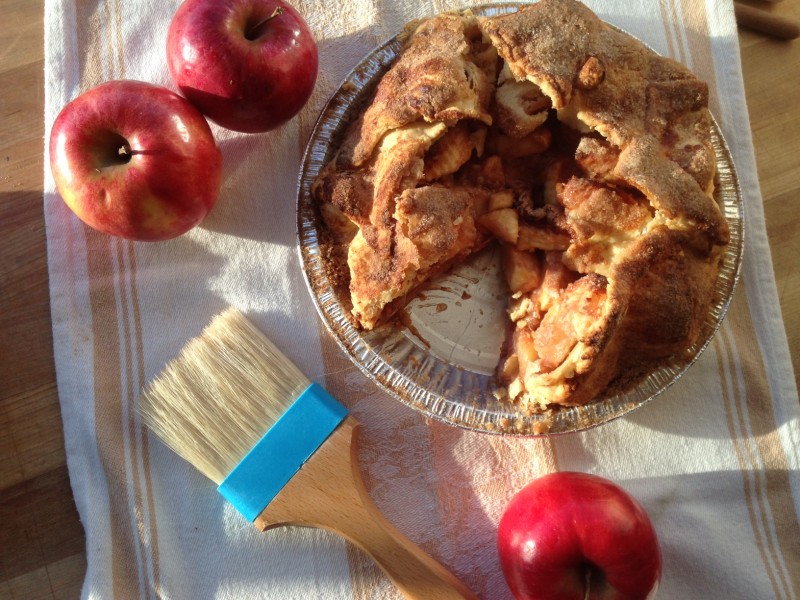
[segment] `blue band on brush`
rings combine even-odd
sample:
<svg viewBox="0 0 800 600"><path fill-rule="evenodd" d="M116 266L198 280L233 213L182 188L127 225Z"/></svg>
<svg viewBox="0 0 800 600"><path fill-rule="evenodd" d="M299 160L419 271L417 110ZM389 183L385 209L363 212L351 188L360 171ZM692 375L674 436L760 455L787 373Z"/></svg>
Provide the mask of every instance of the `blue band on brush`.
<svg viewBox="0 0 800 600"><path fill-rule="evenodd" d="M317 384L312 383L266 433L218 487L218 491L241 513L252 523L303 465L316 451L348 414L347 409Z"/></svg>

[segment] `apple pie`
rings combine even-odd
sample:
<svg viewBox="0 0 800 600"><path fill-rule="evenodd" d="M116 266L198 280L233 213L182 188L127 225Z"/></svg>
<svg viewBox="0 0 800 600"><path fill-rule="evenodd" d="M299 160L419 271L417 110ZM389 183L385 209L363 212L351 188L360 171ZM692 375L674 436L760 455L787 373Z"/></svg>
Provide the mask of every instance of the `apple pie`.
<svg viewBox="0 0 800 600"><path fill-rule="evenodd" d="M402 52L381 79L364 110L348 128L332 160L323 169L311 189L325 235L325 257L355 325L366 330L388 324L423 284L492 243L500 247L508 295L508 331L497 370L497 395L530 414L561 405L581 405L643 373L664 358L685 352L694 344L714 298L721 258L729 237L727 224L714 197L716 175L707 86L679 63L657 55L631 37L607 25L576 0L543 0L505 16L477 17L468 11L445 13L410 26Z"/></svg>

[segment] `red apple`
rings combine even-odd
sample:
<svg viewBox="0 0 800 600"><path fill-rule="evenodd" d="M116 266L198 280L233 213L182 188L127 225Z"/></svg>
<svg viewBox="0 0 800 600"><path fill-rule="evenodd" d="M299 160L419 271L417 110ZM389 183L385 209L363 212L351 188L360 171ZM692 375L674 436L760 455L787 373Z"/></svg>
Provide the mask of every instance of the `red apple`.
<svg viewBox="0 0 800 600"><path fill-rule="evenodd" d="M91 227L112 235L130 239L154 241L168 239L184 233L199 223L214 206L220 188L222 156L204 116L186 100L168 89L138 81L119 80L106 82L82 94L63 108L54 122L49 140L50 164L57 188L66 203L78 217Z"/></svg>
<svg viewBox="0 0 800 600"><path fill-rule="evenodd" d="M623 489L609 480L593 475L571 472L558 472L538 478L518 492L511 500L500 521L498 531L498 548L502 570L516 600L642 600L654 597L661 575L661 555L656 533L643 507Z"/></svg>
<svg viewBox="0 0 800 600"><path fill-rule="evenodd" d="M168 67L175 83L186 97L211 119L223 127L237 131L251 133L263 132L277 127L292 118L307 102L315 84L318 67L317 46L307 24L296 10L281 0L186 0L178 9L169 27L167 43Z"/></svg>

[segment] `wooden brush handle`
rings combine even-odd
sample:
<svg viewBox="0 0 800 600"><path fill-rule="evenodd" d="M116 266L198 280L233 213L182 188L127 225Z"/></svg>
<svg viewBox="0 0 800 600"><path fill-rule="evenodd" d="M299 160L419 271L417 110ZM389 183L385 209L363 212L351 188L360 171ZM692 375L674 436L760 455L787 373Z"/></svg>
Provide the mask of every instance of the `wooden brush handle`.
<svg viewBox="0 0 800 600"><path fill-rule="evenodd" d="M411 600L478 600L477 596L452 574L403 535L383 517L372 501L363 483L358 466L356 433L359 422L349 416L336 430L274 499L255 521L256 526L263 530L280 525L295 525L321 527L340 534L369 554L406 597Z"/></svg>

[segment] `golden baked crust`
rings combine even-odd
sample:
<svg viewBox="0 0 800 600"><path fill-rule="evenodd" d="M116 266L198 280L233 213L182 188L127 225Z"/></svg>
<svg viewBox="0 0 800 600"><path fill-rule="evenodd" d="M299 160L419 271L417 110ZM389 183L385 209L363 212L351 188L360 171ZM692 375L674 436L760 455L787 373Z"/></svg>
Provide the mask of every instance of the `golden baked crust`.
<svg viewBox="0 0 800 600"><path fill-rule="evenodd" d="M524 10L504 16L486 19L481 25L517 80L533 82L549 97L554 108L569 112L590 129L598 132L618 147L648 135L662 144L665 151L697 180L703 191L708 191L714 176L713 150L710 143L707 86L680 63L657 55L629 36L612 28L599 19L585 6L575 0L545 0Z"/></svg>
<svg viewBox="0 0 800 600"><path fill-rule="evenodd" d="M357 167L363 164L372 156L376 146L383 136L391 131L420 120L430 123L453 123L462 119L474 119L490 124L489 104L494 86L495 52L491 47L482 43L482 35L477 26L477 19L468 15L446 14L424 22L413 31L402 54L378 85L373 101L353 128L342 146L338 160Z"/></svg>
<svg viewBox="0 0 800 600"><path fill-rule="evenodd" d="M370 329L391 316L402 300L421 282L446 268L458 256L467 254L486 241L486 236L467 232L477 215L473 202L485 193L474 191L450 195L459 199L458 210L446 202L439 189L432 188L422 195L432 204L414 203L420 192L405 193L456 172L481 146L480 128L491 122L490 107L494 87L496 52L484 40L476 18L468 14L443 14L413 28L402 54L378 84L373 101L349 130L334 160L323 170L312 191L324 208L321 214L338 241L349 243L347 257L350 273L350 296L354 316L360 326ZM454 244L441 243L414 245L414 236L408 237L401 227L408 201L425 213L442 231L440 238L459 241ZM342 220L349 220L359 229L356 235ZM462 196L471 200L468 207Z"/></svg>
<svg viewBox="0 0 800 600"><path fill-rule="evenodd" d="M445 13L414 26L397 61L383 77L364 115L351 125L335 158L325 168L312 189L327 231L343 252L329 254L340 273L345 271L354 324L369 330L388 320L424 282L493 241L501 246L509 297L509 331L497 372L498 394L528 412L591 401L616 382L626 380L664 358L686 351L696 340L713 299L720 258L728 237L727 223L713 197L715 170L707 87L682 65L657 55L632 38L605 24L577 0L543 0L509 15L478 19L470 13Z"/></svg>
<svg viewBox="0 0 800 600"><path fill-rule="evenodd" d="M484 237L476 230L474 202L483 194L478 190L446 188L442 186L427 186L403 191L395 204L392 252L384 252L383 247L372 244L364 234L375 229L364 228L356 235L349 247L348 264L351 273L350 288L353 313L363 327L370 329L401 303L424 281L448 268L453 262L470 254Z"/></svg>

